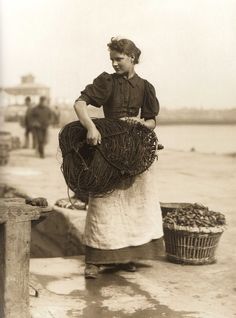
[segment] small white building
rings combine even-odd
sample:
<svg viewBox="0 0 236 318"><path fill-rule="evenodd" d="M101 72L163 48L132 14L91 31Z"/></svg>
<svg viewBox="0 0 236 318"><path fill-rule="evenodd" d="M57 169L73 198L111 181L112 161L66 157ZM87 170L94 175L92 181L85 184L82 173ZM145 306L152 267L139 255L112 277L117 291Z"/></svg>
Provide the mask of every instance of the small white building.
<svg viewBox="0 0 236 318"><path fill-rule="evenodd" d="M3 91L7 94L5 98L4 99L3 103L9 105L23 105L25 100L26 96L30 96L33 103L38 103L40 95L41 96L45 96L49 98L50 98L50 89L48 86L38 83L35 82L35 78L32 74L28 74L21 77L21 83L15 86L2 88Z"/></svg>

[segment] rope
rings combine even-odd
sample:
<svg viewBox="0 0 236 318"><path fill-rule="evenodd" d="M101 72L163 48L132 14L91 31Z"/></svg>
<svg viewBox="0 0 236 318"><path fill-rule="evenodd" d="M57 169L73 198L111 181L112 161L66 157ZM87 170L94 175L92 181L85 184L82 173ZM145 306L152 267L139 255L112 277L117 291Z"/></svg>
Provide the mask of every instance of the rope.
<svg viewBox="0 0 236 318"><path fill-rule="evenodd" d="M76 121L68 124L63 128L59 134L59 144L62 154L63 160L61 169L68 187L80 198L90 195L97 197L102 196L113 191L121 185L123 181L128 179L133 180L133 177L147 170L156 158L157 138L154 132L143 125L135 121L125 121L118 119L112 119L102 118L93 120L102 137L102 144L95 146L91 146L86 143L86 138L87 132L80 122Z"/></svg>

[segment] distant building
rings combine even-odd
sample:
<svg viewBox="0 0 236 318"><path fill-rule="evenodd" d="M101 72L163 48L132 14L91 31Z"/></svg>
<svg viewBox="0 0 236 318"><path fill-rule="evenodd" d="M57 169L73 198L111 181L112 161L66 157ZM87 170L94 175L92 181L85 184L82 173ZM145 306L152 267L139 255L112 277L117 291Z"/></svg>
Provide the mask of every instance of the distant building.
<svg viewBox="0 0 236 318"><path fill-rule="evenodd" d="M7 93L4 89L0 87L0 105L1 109L3 107L9 106L7 105L14 103L14 96L12 99L12 96Z"/></svg>
<svg viewBox="0 0 236 318"><path fill-rule="evenodd" d="M45 85L41 84L35 82L35 78L32 74L28 74L21 77L21 83L15 86L4 88L2 89L7 93L8 105L16 104L14 105L20 105L24 104L24 101L26 96L30 96L33 103L38 103L39 99L39 97L43 95L44 96L50 97L50 88Z"/></svg>

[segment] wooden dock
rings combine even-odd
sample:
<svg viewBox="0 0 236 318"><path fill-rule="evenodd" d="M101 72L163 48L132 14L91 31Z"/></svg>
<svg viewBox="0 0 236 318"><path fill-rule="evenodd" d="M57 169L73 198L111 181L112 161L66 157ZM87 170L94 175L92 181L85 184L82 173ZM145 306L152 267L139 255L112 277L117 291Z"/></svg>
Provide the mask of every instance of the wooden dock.
<svg viewBox="0 0 236 318"><path fill-rule="evenodd" d="M30 318L29 307L29 270L30 250L31 222L38 219L51 211L51 208L45 208L37 207L25 204L24 199L15 198L11 199L0 199L0 287L0 318Z"/></svg>

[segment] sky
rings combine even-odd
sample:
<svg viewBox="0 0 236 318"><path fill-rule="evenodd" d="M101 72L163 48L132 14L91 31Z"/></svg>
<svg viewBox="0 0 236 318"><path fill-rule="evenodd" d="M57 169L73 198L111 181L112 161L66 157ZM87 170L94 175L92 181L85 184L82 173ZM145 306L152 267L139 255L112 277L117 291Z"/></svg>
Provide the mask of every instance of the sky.
<svg viewBox="0 0 236 318"><path fill-rule="evenodd" d="M133 40L142 52L140 64L136 68L136 72L142 77L150 81L155 87L161 106L170 108L191 107L215 108L219 109L236 107L236 0L82 0L0 0L1 4L1 57L1 86L8 86L18 84L22 75L32 73L36 76L36 80L51 87L53 99L65 99L71 102L79 96L81 90L97 76L104 71L112 73L107 45L111 37L119 35Z"/></svg>

